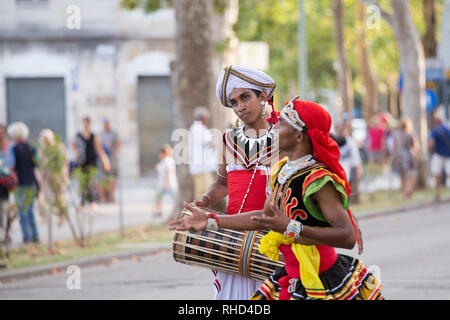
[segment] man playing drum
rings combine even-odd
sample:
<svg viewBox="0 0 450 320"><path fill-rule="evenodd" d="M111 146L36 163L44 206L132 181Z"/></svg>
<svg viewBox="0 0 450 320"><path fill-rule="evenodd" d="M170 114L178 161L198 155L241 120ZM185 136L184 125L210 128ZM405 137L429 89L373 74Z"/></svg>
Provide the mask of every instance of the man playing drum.
<svg viewBox="0 0 450 320"><path fill-rule="evenodd" d="M331 118L326 110L313 102L298 100L296 96L282 110L280 120L275 127L279 133L279 148L288 156L273 167L270 184L272 192L262 211L255 211L236 217L212 215L185 202L185 208L191 211L193 215L170 222L170 228L177 230L200 230L222 228L241 230L271 230L260 242L259 251L273 260L278 260L279 250L283 254L285 265L274 272L252 296L253 299L383 299L381 292L382 286L377 280L358 259L345 255L336 253L335 248L352 249L357 241L360 254L362 250L361 233L357 223L348 209L348 197L350 189L345 172L339 162L339 147L330 137Z"/></svg>
<svg viewBox="0 0 450 320"><path fill-rule="evenodd" d="M262 210L268 194L270 166L278 161L278 149L274 142L272 131L273 123L267 122L274 119L274 110L270 119L265 119L265 108L267 103L272 103L274 90L276 85L273 79L266 74L258 70L241 66L229 66L223 70L217 82L216 91L218 99L224 106L232 108L236 115L244 124L233 129L227 129L223 135L223 160L218 167L216 180L202 196L193 202L196 206L205 208L221 200L228 194L228 205L225 214L229 216L256 210ZM215 272L216 277L214 283L216 291L216 300L233 300L248 299L253 292L262 284L258 281L219 271Z"/></svg>

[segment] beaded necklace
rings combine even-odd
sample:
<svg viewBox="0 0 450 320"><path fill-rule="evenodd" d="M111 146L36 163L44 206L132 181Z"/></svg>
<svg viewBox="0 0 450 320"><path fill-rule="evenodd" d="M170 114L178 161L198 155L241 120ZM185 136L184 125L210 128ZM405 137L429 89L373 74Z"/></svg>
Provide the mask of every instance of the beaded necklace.
<svg viewBox="0 0 450 320"><path fill-rule="evenodd" d="M283 184L294 174L300 170L301 170L307 167L315 164L316 162L311 154L308 154L298 159L291 161L287 161L286 163L281 169L277 177L278 183Z"/></svg>
<svg viewBox="0 0 450 320"><path fill-rule="evenodd" d="M242 210L246 200L252 184L257 170L257 166L260 160L261 155L260 154L256 160L255 166L253 170L253 173L251 178L246 192L243 199L239 210L237 214L240 214ZM256 139L257 141L256 140L257 143L262 142L264 143L263 137L264 138L270 137L270 132L272 128L272 126L270 126L267 130L267 131L265 135L261 137ZM243 126L241 130L242 131L238 132L244 136L244 139L248 139L250 138L246 137L243 129L244 128Z"/></svg>

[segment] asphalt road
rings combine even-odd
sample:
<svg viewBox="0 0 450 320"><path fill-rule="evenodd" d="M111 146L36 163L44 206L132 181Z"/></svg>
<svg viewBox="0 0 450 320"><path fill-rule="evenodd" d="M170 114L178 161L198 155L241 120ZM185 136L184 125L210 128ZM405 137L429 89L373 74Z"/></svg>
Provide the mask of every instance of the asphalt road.
<svg viewBox="0 0 450 320"><path fill-rule="evenodd" d="M376 271L384 286L383 293L386 299L450 299L450 221L450 203L423 209L363 219L359 220L364 233L365 252L359 257L369 268ZM0 299L149 299L162 300L181 299L192 300L213 298L212 274L209 270L185 265L174 262L170 252L164 251L154 255L120 261L114 263L81 268L79 272L79 282L72 281L75 274L60 273L0 284ZM356 250L338 250L349 255L357 255Z"/></svg>

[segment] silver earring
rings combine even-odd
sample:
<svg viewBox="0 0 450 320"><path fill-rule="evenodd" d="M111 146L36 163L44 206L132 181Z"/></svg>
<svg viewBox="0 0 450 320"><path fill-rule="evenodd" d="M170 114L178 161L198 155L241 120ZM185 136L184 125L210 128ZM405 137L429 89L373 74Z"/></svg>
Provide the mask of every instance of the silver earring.
<svg viewBox="0 0 450 320"><path fill-rule="evenodd" d="M265 119L267 118L267 114L265 109L266 103L265 101L261 101L262 111L262 118Z"/></svg>

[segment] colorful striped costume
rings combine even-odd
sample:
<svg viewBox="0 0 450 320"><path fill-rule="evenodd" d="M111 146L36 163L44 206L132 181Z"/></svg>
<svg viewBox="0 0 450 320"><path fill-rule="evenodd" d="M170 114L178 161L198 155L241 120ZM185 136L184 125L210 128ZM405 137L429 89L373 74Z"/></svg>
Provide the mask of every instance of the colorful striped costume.
<svg viewBox="0 0 450 320"><path fill-rule="evenodd" d="M383 299L381 292L382 285L376 279L358 259L345 255L337 254L333 247L322 245L305 246L293 243L293 238L287 238L281 234L272 231L261 240L260 251L273 260L278 260L278 250L284 255L285 267L279 269L271 275L253 295L250 299L274 299L278 300L293 299L337 299L341 300L358 299L365 299L372 300ZM272 192L271 199L276 206L292 219L296 219L306 226L325 227L329 226L319 207L311 197L327 183L332 183L341 196L344 207L348 210L348 198L342 180L328 169L324 164L318 163L296 172L281 184L278 179L278 174L287 161L287 157L272 168L271 184Z"/></svg>

